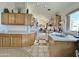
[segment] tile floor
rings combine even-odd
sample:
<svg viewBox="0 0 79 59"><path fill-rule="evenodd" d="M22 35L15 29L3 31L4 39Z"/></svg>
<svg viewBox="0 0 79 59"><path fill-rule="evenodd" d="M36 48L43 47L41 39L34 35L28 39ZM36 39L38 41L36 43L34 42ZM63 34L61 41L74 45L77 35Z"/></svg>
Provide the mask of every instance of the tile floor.
<svg viewBox="0 0 79 59"><path fill-rule="evenodd" d="M50 56L48 55L48 46L47 43L44 42L44 43L42 43L39 41L39 43L34 44L34 47L33 46L32 55L35 57L36 55L37 57L47 57ZM43 41L42 42L43 42Z"/></svg>
<svg viewBox="0 0 79 59"><path fill-rule="evenodd" d="M36 41L35 44L33 46L29 47L0 47L0 57L48 57L49 56L48 53L48 47L47 43L43 40L42 42L42 40L37 43ZM43 43L44 42L44 45Z"/></svg>

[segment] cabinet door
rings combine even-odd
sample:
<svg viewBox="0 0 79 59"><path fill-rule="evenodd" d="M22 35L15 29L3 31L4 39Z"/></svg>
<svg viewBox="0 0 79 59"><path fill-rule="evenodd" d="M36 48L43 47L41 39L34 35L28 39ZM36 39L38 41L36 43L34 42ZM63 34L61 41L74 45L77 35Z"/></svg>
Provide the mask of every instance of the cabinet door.
<svg viewBox="0 0 79 59"><path fill-rule="evenodd" d="M14 15L16 16L16 24L20 25L24 25L25 19L25 14L21 13L22 14L18 14Z"/></svg>
<svg viewBox="0 0 79 59"><path fill-rule="evenodd" d="M10 47L10 39L9 35L3 35L3 39L2 46L5 47Z"/></svg>
<svg viewBox="0 0 79 59"><path fill-rule="evenodd" d="M53 23L54 26L57 26L57 20L56 16L54 16Z"/></svg>
<svg viewBox="0 0 79 59"><path fill-rule="evenodd" d="M9 24L15 24L15 14L13 13L9 13Z"/></svg>
<svg viewBox="0 0 79 59"><path fill-rule="evenodd" d="M32 46L34 44L35 38L35 33L31 33L33 34L28 34L22 35L22 46Z"/></svg>
<svg viewBox="0 0 79 59"><path fill-rule="evenodd" d="M25 24L28 25L28 14L25 14Z"/></svg>
<svg viewBox="0 0 79 59"><path fill-rule="evenodd" d="M30 38L29 40L30 36L29 34L25 34L27 35L22 35L22 46L31 46L29 45L30 43L29 42Z"/></svg>
<svg viewBox="0 0 79 59"><path fill-rule="evenodd" d="M2 13L2 14L1 18L2 16L1 21L2 24L6 24L6 26L9 22L8 21L9 17L9 13Z"/></svg>
<svg viewBox="0 0 79 59"><path fill-rule="evenodd" d="M22 40L21 35L11 35L11 47L21 47L22 45Z"/></svg>
<svg viewBox="0 0 79 59"><path fill-rule="evenodd" d="M2 36L0 34L0 47L2 47Z"/></svg>
<svg viewBox="0 0 79 59"><path fill-rule="evenodd" d="M31 14L27 15L29 14L25 14L25 24L27 25L31 25L32 21L32 15Z"/></svg>
<svg viewBox="0 0 79 59"><path fill-rule="evenodd" d="M60 20L61 22L61 17L59 16L54 16L54 24L55 26L59 26Z"/></svg>
<svg viewBox="0 0 79 59"><path fill-rule="evenodd" d="M57 24L59 27L59 25L61 21L61 16L57 16L56 19L57 17Z"/></svg>

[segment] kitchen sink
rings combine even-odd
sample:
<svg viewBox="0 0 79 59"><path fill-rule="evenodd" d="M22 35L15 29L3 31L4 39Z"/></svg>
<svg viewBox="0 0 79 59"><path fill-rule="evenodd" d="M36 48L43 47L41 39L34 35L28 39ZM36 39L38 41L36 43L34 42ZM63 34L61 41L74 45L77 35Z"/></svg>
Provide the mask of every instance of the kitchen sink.
<svg viewBox="0 0 79 59"><path fill-rule="evenodd" d="M57 35L56 33L56 36L61 37L65 37L65 35Z"/></svg>

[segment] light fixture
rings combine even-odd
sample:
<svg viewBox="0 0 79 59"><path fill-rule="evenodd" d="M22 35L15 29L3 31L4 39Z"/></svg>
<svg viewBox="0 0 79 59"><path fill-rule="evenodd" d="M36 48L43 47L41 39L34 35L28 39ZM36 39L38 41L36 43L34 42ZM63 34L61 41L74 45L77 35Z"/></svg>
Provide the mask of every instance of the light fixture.
<svg viewBox="0 0 79 59"><path fill-rule="evenodd" d="M50 7L48 10L49 11L51 11Z"/></svg>

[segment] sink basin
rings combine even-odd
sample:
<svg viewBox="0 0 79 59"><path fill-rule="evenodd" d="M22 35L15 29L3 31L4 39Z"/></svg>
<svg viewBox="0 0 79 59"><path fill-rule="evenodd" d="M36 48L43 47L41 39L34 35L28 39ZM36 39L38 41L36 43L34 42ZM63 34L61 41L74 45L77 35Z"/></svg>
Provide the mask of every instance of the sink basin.
<svg viewBox="0 0 79 59"><path fill-rule="evenodd" d="M74 37L79 39L79 36L74 36Z"/></svg>
<svg viewBox="0 0 79 59"><path fill-rule="evenodd" d="M56 36L61 37L65 37L65 35L57 35L56 33Z"/></svg>
<svg viewBox="0 0 79 59"><path fill-rule="evenodd" d="M60 37L65 37L66 35L67 34L55 32L50 35L54 36L53 35Z"/></svg>

